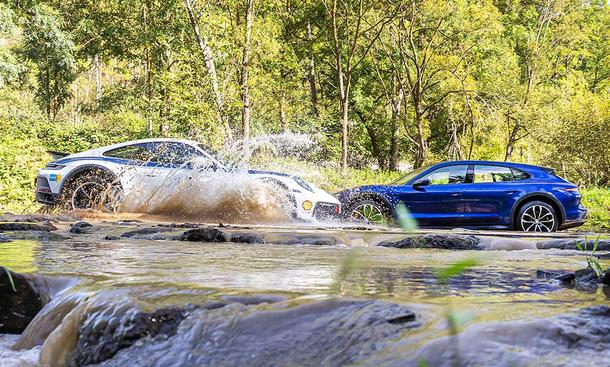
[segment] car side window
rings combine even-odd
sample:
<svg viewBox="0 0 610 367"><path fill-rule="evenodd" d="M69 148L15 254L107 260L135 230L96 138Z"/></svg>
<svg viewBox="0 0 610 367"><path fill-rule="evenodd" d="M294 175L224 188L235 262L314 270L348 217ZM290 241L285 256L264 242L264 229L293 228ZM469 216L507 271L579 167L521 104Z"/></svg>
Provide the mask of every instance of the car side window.
<svg viewBox="0 0 610 367"><path fill-rule="evenodd" d="M524 180L530 178L529 174L517 169L511 168L514 178L517 182L519 180Z"/></svg>
<svg viewBox="0 0 610 367"><path fill-rule="evenodd" d="M151 143L149 147L153 154L153 158L152 161L156 163L180 165L190 162L197 157L202 156L202 153L194 147L187 144L175 142L158 142L156 143Z"/></svg>
<svg viewBox="0 0 610 367"><path fill-rule="evenodd" d="M482 183L505 182L509 182L515 180L513 173L511 169L507 167L487 165L475 165L474 170L474 183Z"/></svg>
<svg viewBox="0 0 610 367"><path fill-rule="evenodd" d="M426 179L430 181L430 185L458 184L464 183L465 181L468 165L457 165L453 166L448 166L440 168L436 170L424 177Z"/></svg>
<svg viewBox="0 0 610 367"><path fill-rule="evenodd" d="M146 146L142 144L136 144L118 148L105 152L104 156L123 159L145 161L143 162L150 161L154 157L153 153L149 150L148 150Z"/></svg>

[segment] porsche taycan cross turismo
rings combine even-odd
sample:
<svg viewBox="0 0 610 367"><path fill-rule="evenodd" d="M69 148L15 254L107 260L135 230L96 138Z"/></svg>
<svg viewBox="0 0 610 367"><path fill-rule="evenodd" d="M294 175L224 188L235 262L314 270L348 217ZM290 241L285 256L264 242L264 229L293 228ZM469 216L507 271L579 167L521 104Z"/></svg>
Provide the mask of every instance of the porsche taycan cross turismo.
<svg viewBox="0 0 610 367"><path fill-rule="evenodd" d="M557 176L552 169L530 165L503 162L481 161L451 161L421 168L408 174L393 184L364 186L342 191L337 196L343 205L345 218L354 221L381 224L394 223L398 220L397 206L402 202L421 227L453 227L512 229L524 231L548 232L583 225L587 211L581 203L581 195L575 185Z"/></svg>
<svg viewBox="0 0 610 367"><path fill-rule="evenodd" d="M59 156L39 171L36 180L36 197L40 203L52 205L63 205L70 209L102 208L116 203L109 202L122 196L118 194L131 190L143 180L150 181L154 185L163 185L175 183L166 179L171 175L188 178L194 175L204 175L213 180L216 174L223 181L231 174L244 175L270 184L287 198L290 211L295 218L304 220L323 219L338 216L341 210L340 202L333 196L298 177L278 172L236 169L221 161L205 147L193 141L172 139L147 139L126 142L69 155Z"/></svg>

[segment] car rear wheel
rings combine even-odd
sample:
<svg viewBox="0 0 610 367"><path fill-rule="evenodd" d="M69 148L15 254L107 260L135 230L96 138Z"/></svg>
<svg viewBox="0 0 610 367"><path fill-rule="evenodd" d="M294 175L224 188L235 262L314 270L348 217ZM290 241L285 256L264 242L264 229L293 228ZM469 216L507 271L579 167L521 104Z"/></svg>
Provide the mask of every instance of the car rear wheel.
<svg viewBox="0 0 610 367"><path fill-rule="evenodd" d="M554 208L550 205L544 202L538 201L533 201L525 204L520 210L517 219L517 229L527 232L553 232L557 230L559 226L559 218Z"/></svg>
<svg viewBox="0 0 610 367"><path fill-rule="evenodd" d="M122 191L119 184L113 178L109 173L97 170L94 170L78 176L69 182L64 190L63 199L64 206L68 209L73 210L98 210L110 212L114 212L118 206L121 196Z"/></svg>
<svg viewBox="0 0 610 367"><path fill-rule="evenodd" d="M390 211L386 206L374 200L367 199L365 200L359 200L350 205L349 209L346 211L347 219L360 223L378 225L389 225L393 223Z"/></svg>

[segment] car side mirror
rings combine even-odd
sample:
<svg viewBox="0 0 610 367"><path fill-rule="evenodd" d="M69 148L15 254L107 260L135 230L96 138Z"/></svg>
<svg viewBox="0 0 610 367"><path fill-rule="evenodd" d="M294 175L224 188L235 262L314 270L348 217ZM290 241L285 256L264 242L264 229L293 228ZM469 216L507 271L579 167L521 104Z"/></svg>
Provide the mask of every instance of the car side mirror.
<svg viewBox="0 0 610 367"><path fill-rule="evenodd" d="M416 181L415 181L412 186L415 188L419 188L425 186L427 186L431 184L431 181L428 179L420 179Z"/></svg>

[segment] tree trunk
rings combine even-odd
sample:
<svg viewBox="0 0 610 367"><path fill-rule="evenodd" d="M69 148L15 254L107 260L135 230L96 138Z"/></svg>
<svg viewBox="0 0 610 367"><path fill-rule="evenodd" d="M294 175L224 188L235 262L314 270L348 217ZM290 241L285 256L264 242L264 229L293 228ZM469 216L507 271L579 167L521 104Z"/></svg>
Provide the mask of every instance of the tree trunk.
<svg viewBox="0 0 610 367"><path fill-rule="evenodd" d="M96 90L96 95L95 99L96 101L96 105L99 106L101 100L102 92L102 64L101 59L97 53L94 57L95 76Z"/></svg>
<svg viewBox="0 0 610 367"><path fill-rule="evenodd" d="M283 89L281 92L279 104L280 109L279 110L279 116L280 120L281 132L284 133L287 131L287 120L285 108L285 92Z"/></svg>
<svg viewBox="0 0 610 367"><path fill-rule="evenodd" d="M206 67L212 91L214 95L217 112L217 120L219 124L223 129L226 136L229 140L233 138L233 133L226 115L225 109L224 96L219 87L218 77L216 72L215 63L212 51L208 44L206 36L201 35L195 14L192 0L184 0L185 5L189 18L190 23L199 49L203 57Z"/></svg>
<svg viewBox="0 0 610 367"><path fill-rule="evenodd" d="M319 116L317 97L318 92L317 89L315 75L315 63L313 55L313 51L312 42L313 44L312 35L311 25L308 21L307 26L307 38L309 45L309 58L308 79L310 90L311 112L314 117L318 118Z"/></svg>
<svg viewBox="0 0 610 367"><path fill-rule="evenodd" d="M398 118L398 114L392 112L392 129L390 145L390 155L389 159L388 170L393 171L398 171L398 144L399 143L398 136L399 123Z"/></svg>
<svg viewBox="0 0 610 367"><path fill-rule="evenodd" d="M148 38L149 22L150 13L152 6L150 0L147 0L145 4L144 15L144 32L147 36L147 38L144 52L145 52L146 93L147 101L147 111L146 115L148 135L151 136L153 135L152 108L152 99L153 95L152 80L152 64L150 47Z"/></svg>
<svg viewBox="0 0 610 367"><path fill-rule="evenodd" d="M250 137L250 108L249 83L248 79L249 75L250 43L251 33L253 18L253 10L254 0L245 0L246 6L246 12L245 39L243 51L241 77L242 91L241 95L242 105L242 123L243 139L247 141Z"/></svg>

